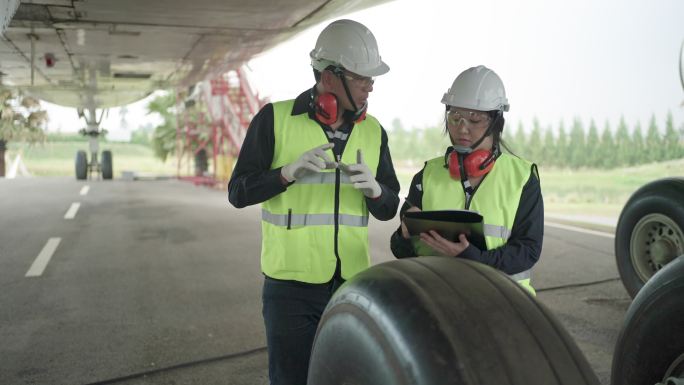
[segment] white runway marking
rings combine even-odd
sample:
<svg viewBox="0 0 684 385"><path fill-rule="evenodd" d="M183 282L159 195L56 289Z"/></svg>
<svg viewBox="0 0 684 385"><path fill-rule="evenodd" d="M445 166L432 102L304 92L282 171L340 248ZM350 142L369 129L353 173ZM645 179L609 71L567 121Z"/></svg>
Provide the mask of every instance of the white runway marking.
<svg viewBox="0 0 684 385"><path fill-rule="evenodd" d="M577 232L599 236L610 238L614 238L614 234L606 232L591 230L585 229L578 227L567 225L551 222L545 221L545 226L548 226Z"/></svg>
<svg viewBox="0 0 684 385"><path fill-rule="evenodd" d="M85 187L84 185L80 191L80 195L86 195L89 191L90 187L89 185L85 185Z"/></svg>
<svg viewBox="0 0 684 385"><path fill-rule="evenodd" d="M72 203L70 207L66 213L64 217L64 219L73 219L75 216L80 206L80 203L76 202L74 203Z"/></svg>
<svg viewBox="0 0 684 385"><path fill-rule="evenodd" d="M41 276L43 272L55 251L62 239L58 237L54 237L49 239L27 272L25 277L34 277Z"/></svg>

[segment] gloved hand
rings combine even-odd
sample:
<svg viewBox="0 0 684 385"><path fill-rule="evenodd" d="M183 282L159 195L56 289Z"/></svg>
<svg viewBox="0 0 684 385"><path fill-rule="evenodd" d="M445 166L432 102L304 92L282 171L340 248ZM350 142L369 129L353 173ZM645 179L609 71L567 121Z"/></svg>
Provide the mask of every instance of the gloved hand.
<svg viewBox="0 0 684 385"><path fill-rule="evenodd" d="M336 164L325 151L334 147L334 143L328 143L312 149L302 154L296 161L281 168L281 176L290 183L310 173L318 172L329 167L335 168Z"/></svg>
<svg viewBox="0 0 684 385"><path fill-rule="evenodd" d="M375 179L370 169L365 163L363 159L362 151L359 149L357 152L357 163L348 165L346 170L350 175L350 180L353 184L353 187L362 191L365 196L373 199L378 197L382 194L382 190L379 184Z"/></svg>

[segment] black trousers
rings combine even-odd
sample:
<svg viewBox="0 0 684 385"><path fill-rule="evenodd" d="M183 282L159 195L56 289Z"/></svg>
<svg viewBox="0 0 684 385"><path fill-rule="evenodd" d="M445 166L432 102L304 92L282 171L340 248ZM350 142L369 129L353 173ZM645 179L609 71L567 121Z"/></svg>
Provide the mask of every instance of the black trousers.
<svg viewBox="0 0 684 385"><path fill-rule="evenodd" d="M314 338L322 314L333 293L342 283L341 279L334 279L325 284L310 284L293 281L275 280L265 276L262 295L263 306L262 310L267 338L269 365L269 377L271 385L306 385L309 361Z"/></svg>

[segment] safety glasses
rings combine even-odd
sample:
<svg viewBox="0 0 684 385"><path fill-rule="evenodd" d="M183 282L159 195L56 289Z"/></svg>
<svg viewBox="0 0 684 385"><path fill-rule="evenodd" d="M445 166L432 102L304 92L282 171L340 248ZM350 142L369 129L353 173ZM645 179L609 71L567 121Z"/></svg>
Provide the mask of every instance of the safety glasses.
<svg viewBox="0 0 684 385"><path fill-rule="evenodd" d="M363 88L368 87L373 85L375 80L373 77L365 77L349 72L345 71L344 73L344 77L350 82L359 87Z"/></svg>
<svg viewBox="0 0 684 385"><path fill-rule="evenodd" d="M446 112L446 120L449 125L454 126L458 126L463 123L470 127L477 128L486 128L491 120L490 116L486 112L466 110L452 107Z"/></svg>

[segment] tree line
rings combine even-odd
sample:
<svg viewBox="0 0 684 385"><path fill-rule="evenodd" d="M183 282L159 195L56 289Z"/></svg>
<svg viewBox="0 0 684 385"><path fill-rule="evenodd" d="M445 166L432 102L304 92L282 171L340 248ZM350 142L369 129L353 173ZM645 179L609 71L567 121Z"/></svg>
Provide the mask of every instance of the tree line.
<svg viewBox="0 0 684 385"><path fill-rule="evenodd" d="M671 113L667 113L664 129L660 128L654 114L645 130L638 121L630 128L622 117L614 130L608 121L599 129L592 119L586 127L582 120L576 118L567 127L562 120L555 128L551 126L542 127L537 118L533 120L531 129L526 129L520 121L514 130L508 123L504 129L503 139L508 148L515 154L543 166L577 168L597 168L608 169L631 166L674 159L684 158L684 124L676 129ZM443 155L449 140L443 125L420 130L405 130L399 119L395 119L388 134L390 147L393 159L404 162L419 163L437 156Z"/></svg>
<svg viewBox="0 0 684 385"><path fill-rule="evenodd" d="M587 126L581 119L576 118L568 126L561 120L555 128L550 125L543 127L537 119L533 120L531 127L526 127L520 122L514 127L508 123L504 129L503 139L508 149L515 154L543 166L578 169L579 168L595 168L610 169L637 165L674 159L684 158L684 123L676 128L672 115L668 112L663 129L658 124L655 115L651 116L648 126L644 129L638 121L630 127L622 117L614 129L608 121L600 129L592 119ZM405 129L399 119L394 119L388 129L388 138L393 160L399 163L418 165L429 159L443 155L449 142L443 123L423 129ZM176 141L176 100L173 92L157 97L148 104L148 113L161 115L164 123L154 129L151 140L156 156L163 160L175 152Z"/></svg>

